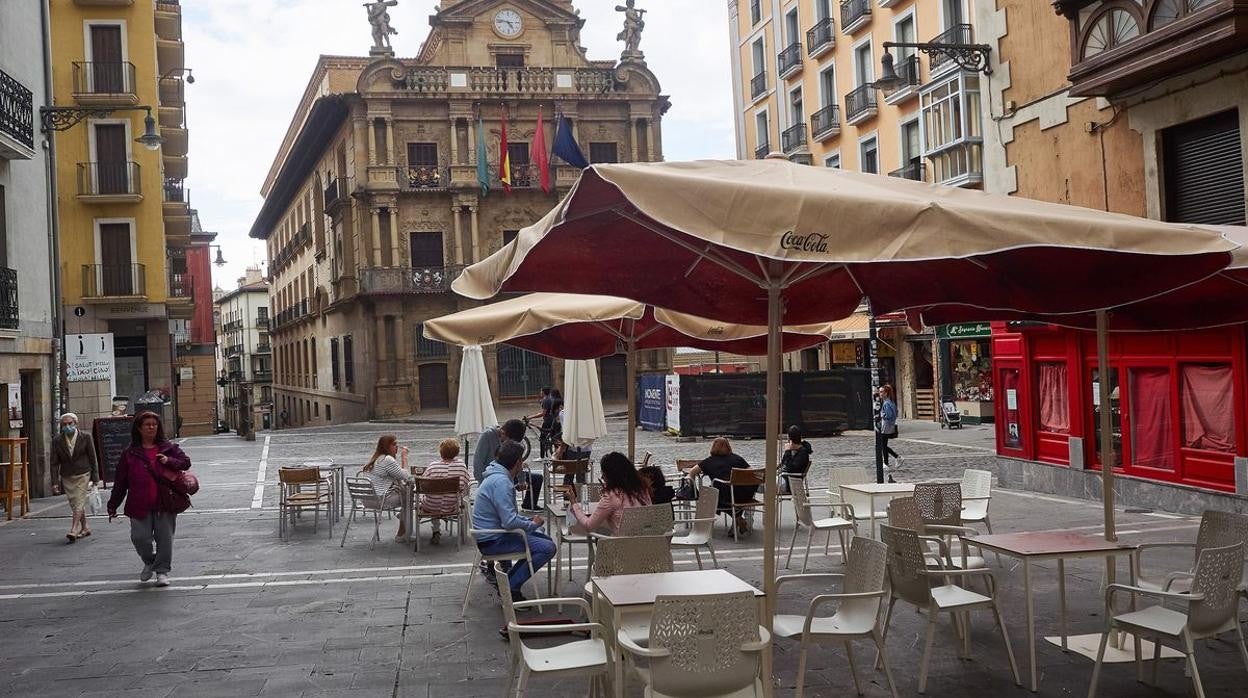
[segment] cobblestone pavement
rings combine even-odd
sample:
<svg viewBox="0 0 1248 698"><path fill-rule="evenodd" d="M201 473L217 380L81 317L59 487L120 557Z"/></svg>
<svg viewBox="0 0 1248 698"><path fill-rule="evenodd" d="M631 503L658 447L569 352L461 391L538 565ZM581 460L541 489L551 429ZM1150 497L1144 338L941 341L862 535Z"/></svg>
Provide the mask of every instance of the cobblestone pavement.
<svg viewBox="0 0 1248 698"><path fill-rule="evenodd" d="M138 583L139 563L130 545L126 522L92 518L93 537L67 545L68 510L59 499L37 500L32 518L0 524L0 695L229 695L500 696L509 663L508 645L496 635L502 617L491 589L476 583L466 618L459 611L473 553L446 542L414 554L410 546L393 543L394 521L384 522L382 540L370 551L371 526L356 524L340 548L341 525L314 531L305 517L287 542L277 539L276 474L280 466L327 456L343 463L363 463L381 433L397 433L416 459L427 457L450 428L442 425L364 424L263 433L250 443L229 435L184 440L203 485L192 510L179 518L172 587L161 589ZM987 614L977 614L972 623L973 660L955 659L948 618L940 619L927 696L1026 695L1013 684L1003 648ZM923 424L904 424L896 448L907 456L898 480L959 476L963 468L992 463L991 429L977 426L949 434ZM1100 530L1100 504L998 490L991 507L997 532L1059 528L1095 534ZM1103 561L1067 564L1071 630L1086 633L1102 628ZM887 640L900 695L915 695L924 618L900 605ZM1040 696L1084 695L1092 662L1039 641ZM1102 696L1176 696L1191 693L1179 660L1164 661L1159 688L1138 684L1130 664L1108 665L1101 682ZM1244 695L1245 670L1232 643L1216 641L1199 646L1199 665L1208 695ZM807 696L843 696L853 689L843 647L818 647L810 654ZM1121 512L1120 529L1126 540L1192 540L1198 523L1193 517ZM1022 574L1014 560L994 569L1001 583L1007 625L1025 680L1027 671ZM737 544L717 526L715 544L724 568L761 587L761 533L755 532ZM827 465L871 464L869 433L815 440L814 488ZM1056 633L1056 566L1043 564L1033 574L1040 635ZM705 454L709 443L638 432L638 447L663 462ZM778 640L775 650L777 695L792 695L797 659L796 645ZM860 646L858 664L867 696L888 696L881 673L869 671L870 648ZM531 680L532 695L582 696L585 682ZM779 599L780 609L799 613L818 588L796 586ZM1182 551L1166 551L1148 564L1168 570L1191 565ZM612 419L610 437L595 445L598 453L624 445L623 420ZM813 554L810 572L840 571L835 544L831 555ZM761 462L762 441L738 441L735 448L750 461ZM786 546L794 525L788 507L778 537ZM584 561L579 562L575 583L561 587L568 594L584 580ZM691 555L677 554L678 570L693 566ZM641 695L639 681L632 680L627 695Z"/></svg>

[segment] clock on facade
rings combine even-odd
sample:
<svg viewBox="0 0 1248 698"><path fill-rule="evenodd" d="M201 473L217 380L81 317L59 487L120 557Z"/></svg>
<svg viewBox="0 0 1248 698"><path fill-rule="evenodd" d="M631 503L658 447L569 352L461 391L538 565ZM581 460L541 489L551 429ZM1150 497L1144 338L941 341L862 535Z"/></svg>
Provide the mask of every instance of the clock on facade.
<svg viewBox="0 0 1248 698"><path fill-rule="evenodd" d="M493 21L493 27L496 33L505 38L514 38L520 35L523 29L522 18L520 14L514 9L502 9L495 14Z"/></svg>

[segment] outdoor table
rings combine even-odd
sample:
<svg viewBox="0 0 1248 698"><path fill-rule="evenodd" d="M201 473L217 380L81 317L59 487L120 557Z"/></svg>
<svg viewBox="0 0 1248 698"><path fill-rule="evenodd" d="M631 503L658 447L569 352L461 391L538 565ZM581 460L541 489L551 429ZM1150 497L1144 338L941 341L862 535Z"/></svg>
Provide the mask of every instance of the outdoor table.
<svg viewBox="0 0 1248 698"><path fill-rule="evenodd" d="M1134 554L1136 545L1107 541L1102 537L1059 531L1037 531L977 536L969 539L977 547L1021 560L1023 564L1031 692L1037 691L1037 671L1035 633L1034 602L1031 587L1031 564L1037 562L1056 559L1058 568L1058 586L1060 601L1059 625L1063 652L1067 650L1067 622L1064 563L1066 559L1105 557Z"/></svg>
<svg viewBox="0 0 1248 698"><path fill-rule="evenodd" d="M873 540L876 536L876 499L881 496L887 501L901 497L914 495L915 483L860 483L862 484L840 485L840 491L841 501L845 501L844 491L850 491L868 498L869 504L870 536Z"/></svg>
<svg viewBox="0 0 1248 698"><path fill-rule="evenodd" d="M619 575L592 578L596 594L610 609L611 616L606 639L613 653L613 695L622 698L624 685L624 656L616 641L615 629L621 626L624 612L652 611L657 596L676 595L710 595L749 591L753 592L759 603L759 623L765 625L765 593L723 569L712 569L646 574ZM772 670L771 651L770 647L762 653L760 669L765 695L772 695Z"/></svg>

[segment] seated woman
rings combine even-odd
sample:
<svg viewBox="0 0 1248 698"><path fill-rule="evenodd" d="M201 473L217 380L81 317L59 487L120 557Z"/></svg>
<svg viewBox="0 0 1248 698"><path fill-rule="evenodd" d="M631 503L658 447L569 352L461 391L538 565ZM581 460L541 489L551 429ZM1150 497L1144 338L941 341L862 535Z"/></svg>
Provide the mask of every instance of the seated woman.
<svg viewBox="0 0 1248 698"><path fill-rule="evenodd" d="M408 491L408 486L414 479L406 467L408 452L407 446L402 448L403 466L394 458L400 451L395 435L383 435L379 439L375 452L363 469L365 477L369 480L381 502L383 508L398 509L402 507ZM405 517L400 516L396 542L406 542L407 537Z"/></svg>
<svg viewBox="0 0 1248 698"><path fill-rule="evenodd" d="M623 510L630 507L646 506L652 504L650 494L633 464L624 454L613 452L603 456L600 463L603 488L601 497L596 504L592 515L586 515L580 503L573 503L570 510L577 522L577 532L602 532L612 536L617 531L623 515Z"/></svg>
<svg viewBox="0 0 1248 698"><path fill-rule="evenodd" d="M780 466L779 482L781 494L791 494L789 475L793 475L804 478L810 468L813 449L810 443L804 440L802 432L799 426L793 425L788 428L788 439Z"/></svg>
<svg viewBox="0 0 1248 698"><path fill-rule="evenodd" d="M639 474L649 490L652 503L657 504L672 503L675 499L675 492L673 488L667 485L665 476L661 468L657 466L647 466L639 469Z"/></svg>
<svg viewBox="0 0 1248 698"><path fill-rule="evenodd" d="M452 517L457 513L457 503L465 502L468 496L471 479L471 475L465 463L458 457L460 450L459 442L453 438L446 438L440 442L438 447L440 460L431 462L424 470L421 478L442 478L457 477L459 481L459 494L438 494L424 495L420 498L419 516ZM436 545L440 543L440 519L434 518L431 523L432 527L431 543Z"/></svg>
<svg viewBox="0 0 1248 698"><path fill-rule="evenodd" d="M712 442L710 456L689 470L688 473L693 479L702 474L717 480L729 481L732 469L750 469L748 463L741 457L733 453L730 442L727 438L719 437ZM719 490L719 512L730 511L733 495L738 502L752 501L757 493L758 485L740 486L735 487L735 491L730 493L728 486L715 481L713 485ZM736 511L736 524L740 533L748 532L750 526L748 518L740 511Z"/></svg>

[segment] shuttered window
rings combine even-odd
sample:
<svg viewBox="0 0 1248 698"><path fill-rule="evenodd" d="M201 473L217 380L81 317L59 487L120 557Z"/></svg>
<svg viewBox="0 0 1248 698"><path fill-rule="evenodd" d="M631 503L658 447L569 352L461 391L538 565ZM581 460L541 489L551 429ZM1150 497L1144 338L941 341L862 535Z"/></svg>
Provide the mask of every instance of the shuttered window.
<svg viewBox="0 0 1248 698"><path fill-rule="evenodd" d="M1241 225L1246 223L1242 148L1238 112L1233 110L1169 128L1163 131L1163 162L1166 207L1165 216L1168 221L1204 224Z"/></svg>

